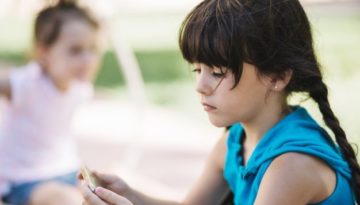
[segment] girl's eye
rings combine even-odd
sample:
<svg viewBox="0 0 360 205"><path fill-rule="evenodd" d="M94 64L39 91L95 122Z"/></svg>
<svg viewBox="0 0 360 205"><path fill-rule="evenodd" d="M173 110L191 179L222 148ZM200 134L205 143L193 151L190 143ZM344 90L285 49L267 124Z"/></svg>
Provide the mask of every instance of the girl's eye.
<svg viewBox="0 0 360 205"><path fill-rule="evenodd" d="M71 47L70 49L70 53L74 55L76 55L82 52L82 48L78 47Z"/></svg>
<svg viewBox="0 0 360 205"><path fill-rule="evenodd" d="M201 71L201 69L197 68L196 68L191 71L195 73L200 73Z"/></svg>
<svg viewBox="0 0 360 205"><path fill-rule="evenodd" d="M223 73L219 73L213 72L212 75L217 78L223 78L225 74Z"/></svg>

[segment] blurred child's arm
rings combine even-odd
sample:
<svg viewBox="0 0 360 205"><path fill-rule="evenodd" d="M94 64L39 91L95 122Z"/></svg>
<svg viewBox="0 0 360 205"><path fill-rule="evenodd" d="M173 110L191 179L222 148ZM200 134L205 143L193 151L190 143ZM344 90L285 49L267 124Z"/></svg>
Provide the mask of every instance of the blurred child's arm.
<svg viewBox="0 0 360 205"><path fill-rule="evenodd" d="M4 96L8 99L12 98L11 97L11 89L9 77L6 75L1 75L0 78L0 96Z"/></svg>
<svg viewBox="0 0 360 205"><path fill-rule="evenodd" d="M133 203L139 205L203 205L207 205L211 204L218 205L223 201L225 196L229 192L228 186L223 176L223 167L225 158L226 150L226 143L228 135L228 132L225 132L214 148L210 154L205 167L199 179L188 194L184 201L180 203L157 200L146 196L143 194L134 190L130 191L131 195L128 199Z"/></svg>

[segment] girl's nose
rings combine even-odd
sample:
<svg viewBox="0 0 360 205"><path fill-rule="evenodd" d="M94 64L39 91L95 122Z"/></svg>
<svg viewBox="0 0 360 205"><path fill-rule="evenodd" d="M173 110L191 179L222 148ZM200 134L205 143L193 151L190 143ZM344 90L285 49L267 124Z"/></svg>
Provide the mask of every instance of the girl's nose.
<svg viewBox="0 0 360 205"><path fill-rule="evenodd" d="M92 52L88 51L86 53L85 51L82 55L82 59L83 63L87 64L91 64L94 60L95 58L96 60L96 54Z"/></svg>
<svg viewBox="0 0 360 205"><path fill-rule="evenodd" d="M212 86L210 84L208 77L203 72L199 74L198 75L196 78L196 91L200 94L205 95L207 96L212 94L213 90Z"/></svg>

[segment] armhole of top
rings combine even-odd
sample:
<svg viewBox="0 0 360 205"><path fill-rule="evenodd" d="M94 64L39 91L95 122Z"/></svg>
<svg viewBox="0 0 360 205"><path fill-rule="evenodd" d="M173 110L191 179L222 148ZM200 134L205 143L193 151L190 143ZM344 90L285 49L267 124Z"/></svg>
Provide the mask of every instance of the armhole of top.
<svg viewBox="0 0 360 205"><path fill-rule="evenodd" d="M335 186L331 194L329 195L324 199L318 202L311 204L308 205L320 205L326 203L330 203L333 199L340 186L339 185L340 176L339 176L338 172L328 165L335 173Z"/></svg>

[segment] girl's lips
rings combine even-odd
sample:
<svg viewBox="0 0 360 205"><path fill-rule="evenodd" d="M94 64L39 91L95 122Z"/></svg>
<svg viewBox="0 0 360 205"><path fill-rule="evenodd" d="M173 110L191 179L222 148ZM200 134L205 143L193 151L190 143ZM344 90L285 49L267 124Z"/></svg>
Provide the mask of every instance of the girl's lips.
<svg viewBox="0 0 360 205"><path fill-rule="evenodd" d="M204 103L202 103L203 106L205 111L209 112L210 111L217 109L217 108L208 104Z"/></svg>

